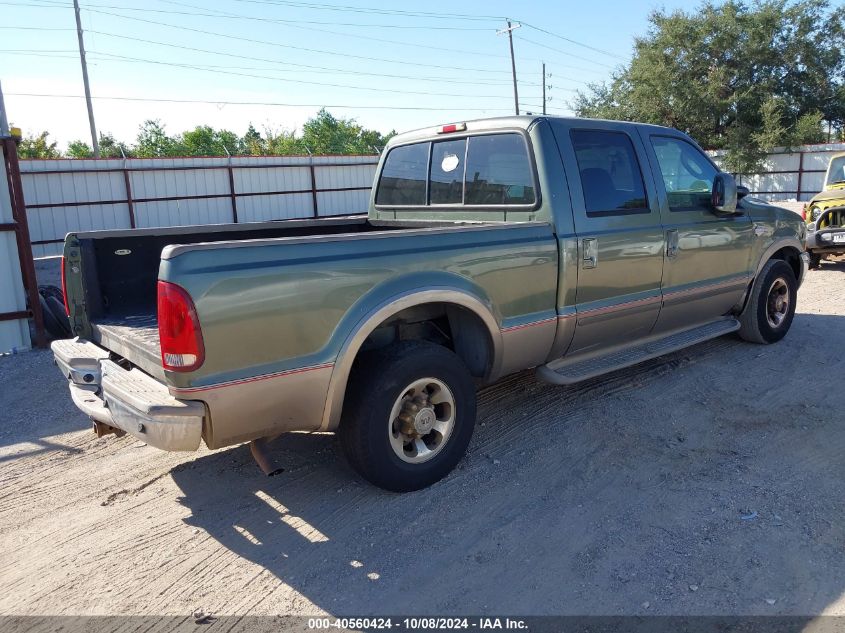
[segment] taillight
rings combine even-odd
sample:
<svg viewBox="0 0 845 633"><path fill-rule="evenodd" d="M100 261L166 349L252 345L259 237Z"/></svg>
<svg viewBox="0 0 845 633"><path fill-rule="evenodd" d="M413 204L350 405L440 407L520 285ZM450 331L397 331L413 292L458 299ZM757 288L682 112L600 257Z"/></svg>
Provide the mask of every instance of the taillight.
<svg viewBox="0 0 845 633"><path fill-rule="evenodd" d="M201 330L195 307L188 293L178 285L158 280L158 322L162 363L165 369L182 372L192 371L200 367L204 360L204 348Z"/></svg>
<svg viewBox="0 0 845 633"><path fill-rule="evenodd" d="M802 219L806 221L807 217L807 205L805 204L804 203L801 214Z"/></svg>
<svg viewBox="0 0 845 633"><path fill-rule="evenodd" d="M64 255L61 259L61 271L60 269L62 291L64 307L67 315L70 317L70 313L67 290L67 285L65 275L65 258Z"/></svg>

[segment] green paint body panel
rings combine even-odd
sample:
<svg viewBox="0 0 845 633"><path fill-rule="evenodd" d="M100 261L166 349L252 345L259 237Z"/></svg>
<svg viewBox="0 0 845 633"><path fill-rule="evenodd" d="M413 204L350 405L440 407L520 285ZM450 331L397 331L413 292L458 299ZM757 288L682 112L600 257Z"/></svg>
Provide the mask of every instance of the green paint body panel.
<svg viewBox="0 0 845 633"><path fill-rule="evenodd" d="M170 373L169 378L176 386L200 386L335 361L345 340L372 308L410 291L452 287L478 298L502 325L534 313L554 311L558 265L554 237L549 224L533 223L513 226L476 227L468 226L447 232L421 230L382 237L295 244L278 243L223 249L192 250L162 261L160 278L178 283L194 298L206 348L206 360L201 368L190 374Z"/></svg>
<svg viewBox="0 0 845 633"><path fill-rule="evenodd" d="M495 355L486 378L497 379L496 366L512 372L572 354L586 354L631 343L664 330L673 332L742 308L748 286L767 258L782 248L803 250L803 222L794 214L746 197L735 216L723 217L704 207L672 212L649 136L670 136L690 142L681 132L642 124L539 117L511 117L471 122L457 137L497 131L521 133L529 148L537 195L536 204L514 208L377 207L374 186L367 227L335 227L327 234L248 240L234 238L193 243L174 229L148 230L145 235L174 236L161 253L158 278L185 287L195 303L205 347L205 361L196 371L163 373L163 379L176 394L316 368L334 373L314 398L330 407L333 389L345 389L345 375L335 381L339 367L349 369L357 335L376 326L373 315L432 291L461 299L483 321ZM589 217L569 131L576 129L618 131L631 139L642 173L648 208L636 214ZM96 276L80 253L80 244L98 241L99 233L68 235L64 254L76 271L68 281L72 323L83 338L91 333L90 295ZM397 145L442 139L437 127L395 136L380 159L379 174L391 149ZM301 429L333 428L336 412L320 414ZM231 433L214 446L246 437L248 433ZM666 246L676 233L678 247L670 256ZM594 246L595 266L587 265ZM140 233L125 232L127 241Z"/></svg>

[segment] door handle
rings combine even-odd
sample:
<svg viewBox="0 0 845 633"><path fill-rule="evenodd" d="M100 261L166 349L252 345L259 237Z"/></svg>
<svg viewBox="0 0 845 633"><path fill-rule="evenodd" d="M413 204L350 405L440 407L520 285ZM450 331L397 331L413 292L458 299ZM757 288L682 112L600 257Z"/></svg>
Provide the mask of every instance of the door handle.
<svg viewBox="0 0 845 633"><path fill-rule="evenodd" d="M582 240L582 266L585 270L597 267L598 255L598 249L597 238L586 238Z"/></svg>
<svg viewBox="0 0 845 633"><path fill-rule="evenodd" d="M678 230L674 229L666 230L666 252L667 258L674 258L677 256L679 249L679 239Z"/></svg>

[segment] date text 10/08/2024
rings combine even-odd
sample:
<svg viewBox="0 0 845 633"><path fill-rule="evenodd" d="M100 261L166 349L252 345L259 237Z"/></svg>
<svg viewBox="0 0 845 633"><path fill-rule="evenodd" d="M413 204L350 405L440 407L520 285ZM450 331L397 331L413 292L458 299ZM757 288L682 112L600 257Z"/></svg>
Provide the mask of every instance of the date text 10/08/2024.
<svg viewBox="0 0 845 633"><path fill-rule="evenodd" d="M395 619L386 617L382 618L309 618L308 623L308 629L313 630L342 629L371 630L397 629L414 630L442 630L446 629L465 630L477 629L482 630L524 630L528 628L525 620L506 618L485 617L477 618L454 618L418 617Z"/></svg>

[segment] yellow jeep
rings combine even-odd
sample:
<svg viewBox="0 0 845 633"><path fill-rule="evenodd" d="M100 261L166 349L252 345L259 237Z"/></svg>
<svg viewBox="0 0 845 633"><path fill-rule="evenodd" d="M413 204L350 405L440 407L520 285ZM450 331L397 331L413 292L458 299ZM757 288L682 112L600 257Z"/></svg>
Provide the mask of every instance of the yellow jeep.
<svg viewBox="0 0 845 633"><path fill-rule="evenodd" d="M803 216L808 225L807 250L810 255L810 268L817 268L825 255L845 255L845 152L832 155L825 178L824 190L812 198L804 207Z"/></svg>

